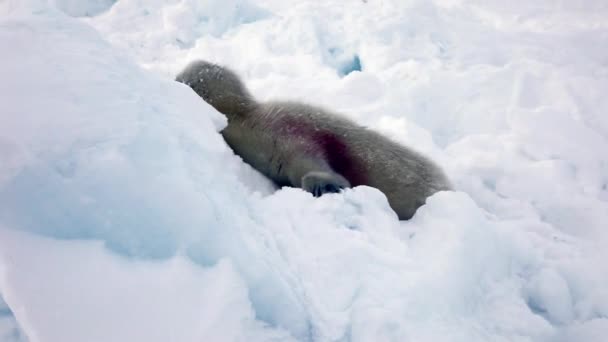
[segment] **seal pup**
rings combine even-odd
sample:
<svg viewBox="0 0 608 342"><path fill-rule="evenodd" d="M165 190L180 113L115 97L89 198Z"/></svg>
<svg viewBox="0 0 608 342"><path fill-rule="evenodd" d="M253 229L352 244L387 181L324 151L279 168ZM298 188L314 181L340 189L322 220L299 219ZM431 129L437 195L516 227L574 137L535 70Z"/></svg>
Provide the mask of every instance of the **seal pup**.
<svg viewBox="0 0 608 342"><path fill-rule="evenodd" d="M427 197L438 191L451 189L450 182L439 167L426 157L346 118L317 107L297 102L284 101L260 102L255 100L236 73L225 67L204 61L192 61L175 79L189 86L203 99L228 118L228 125L220 132L229 146L245 161L280 186L300 187L316 196L338 192L342 189L362 185L377 188L385 194L391 207L397 214L400 220L406 220L412 217L418 208L424 204Z"/></svg>

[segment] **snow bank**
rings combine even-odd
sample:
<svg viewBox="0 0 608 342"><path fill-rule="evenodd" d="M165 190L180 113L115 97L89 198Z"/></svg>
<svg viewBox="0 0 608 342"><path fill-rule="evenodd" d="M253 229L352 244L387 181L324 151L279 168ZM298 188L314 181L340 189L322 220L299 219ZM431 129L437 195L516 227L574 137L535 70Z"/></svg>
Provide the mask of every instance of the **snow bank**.
<svg viewBox="0 0 608 342"><path fill-rule="evenodd" d="M108 248L128 256L147 258L166 258L181 250L203 264L215 264L228 253L238 259L260 297L257 301L262 309L267 308L267 319L277 322L291 319L301 311L284 283L270 280L276 277L267 261L250 254L253 247L236 231L249 229L247 189L239 185L237 168L245 168L226 146L217 130L225 124L225 119L198 98L185 86L145 75L134 65L123 57L114 53L95 31L51 10L35 16L9 18L3 21L2 40L7 61L1 73L14 82L3 83L4 123L0 143L10 162L2 175L0 195L0 219L9 226L54 237L72 239L92 238L104 240ZM262 298L282 292L287 292L274 303L265 303ZM285 313L277 317L279 304L284 307ZM259 284L267 278L273 284ZM29 41L28 45L18 45L19 41Z"/></svg>
<svg viewBox="0 0 608 342"><path fill-rule="evenodd" d="M564 3L514 4L515 11L505 11L499 3L425 2L343 2L223 1L121 0L97 17L76 20L42 1L6 2L0 8L0 48L2 55L0 91L0 294L0 338L16 342L26 335L30 341L266 341L270 340L329 341L601 341L608 333L608 272L605 225L608 220L608 143L606 50L608 29L602 19L607 7ZM398 222L383 195L373 188L360 187L317 199L298 189L277 189L233 155L218 133L226 120L183 85L172 81L173 75L192 58L205 58L235 67L259 98L294 98L327 105L433 157L443 165L460 191L436 193L411 221Z"/></svg>
<svg viewBox="0 0 608 342"><path fill-rule="evenodd" d="M184 257L177 257L167 261L147 262L131 262L108 251L99 242L79 242L50 240L3 230L1 238L14 243L2 245L4 255L16 261L6 267L5 273L14 289L12 294L20 299L14 310L33 341L159 341L242 340L284 341L289 339L287 334L266 329L262 323L256 321L247 296L247 290L239 276L228 261L221 261L209 268L200 268Z"/></svg>

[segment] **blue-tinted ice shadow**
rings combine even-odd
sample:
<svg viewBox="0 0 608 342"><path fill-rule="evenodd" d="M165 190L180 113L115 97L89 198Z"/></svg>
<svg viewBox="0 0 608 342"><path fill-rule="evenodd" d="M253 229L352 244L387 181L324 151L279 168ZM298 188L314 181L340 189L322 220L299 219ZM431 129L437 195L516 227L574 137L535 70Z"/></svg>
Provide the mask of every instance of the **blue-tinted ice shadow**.
<svg viewBox="0 0 608 342"><path fill-rule="evenodd" d="M12 311L5 302L1 294L0 295L0 325L4 328L0 332L0 340L6 342L26 342L27 340L14 316Z"/></svg>
<svg viewBox="0 0 608 342"><path fill-rule="evenodd" d="M362 68L360 59L358 55L354 55L354 56L350 62L344 64L338 71L339 75L343 77L355 71L362 71Z"/></svg>
<svg viewBox="0 0 608 342"><path fill-rule="evenodd" d="M63 176L49 167L26 168L8 184L0 190L0 220L9 226L50 237L62 239L96 239L103 240L108 248L120 254L127 256L147 258L165 258L174 254L177 246L175 235L170 229L171 225L164 215L150 207L144 198L139 198L131 192L123 190L119 184L80 184L78 179Z"/></svg>
<svg viewBox="0 0 608 342"><path fill-rule="evenodd" d="M335 47L327 49L326 62L334 68L340 77L343 77L355 71L362 71L362 65L361 60L358 54L349 54L345 53L343 49Z"/></svg>

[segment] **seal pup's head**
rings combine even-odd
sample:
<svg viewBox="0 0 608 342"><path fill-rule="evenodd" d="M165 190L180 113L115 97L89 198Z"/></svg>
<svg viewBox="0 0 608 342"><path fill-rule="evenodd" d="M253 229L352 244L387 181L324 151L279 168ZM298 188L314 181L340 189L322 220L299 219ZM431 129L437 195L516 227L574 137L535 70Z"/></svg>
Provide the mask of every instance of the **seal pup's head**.
<svg viewBox="0 0 608 342"><path fill-rule="evenodd" d="M182 72L177 75L176 80L189 86L202 98L220 112L230 118L231 117L242 115L252 110L255 105L255 101L246 87L235 72L225 67L202 60L198 60L190 63Z"/></svg>

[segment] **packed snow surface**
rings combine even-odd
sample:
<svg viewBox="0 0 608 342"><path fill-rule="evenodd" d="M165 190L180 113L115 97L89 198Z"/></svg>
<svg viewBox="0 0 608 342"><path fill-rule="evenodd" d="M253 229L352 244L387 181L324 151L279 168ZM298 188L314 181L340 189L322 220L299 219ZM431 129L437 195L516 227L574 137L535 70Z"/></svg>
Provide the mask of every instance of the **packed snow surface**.
<svg viewBox="0 0 608 342"><path fill-rule="evenodd" d="M0 341L7 341L505 341L606 341L608 334L608 14L608 3L601 1L334 0L330 1L238 0L53 0L4 0L0 4ZM172 79L192 59L205 59L237 70L257 98L299 100L327 107L428 155L444 168L457 190L434 194L410 221L399 222L381 192L364 186L317 198L296 188L278 189L231 152L219 133L227 120L185 86Z"/></svg>

